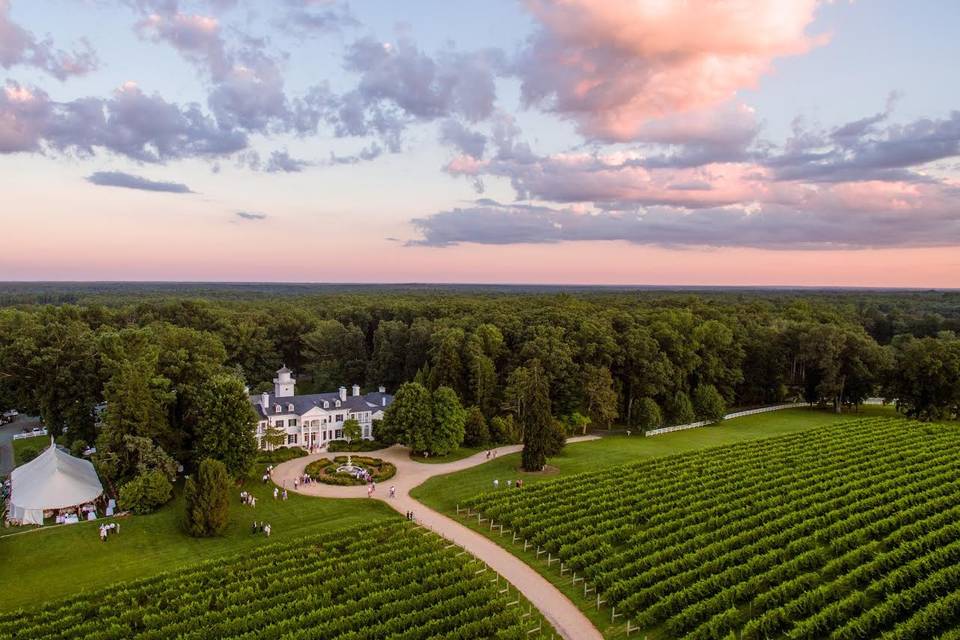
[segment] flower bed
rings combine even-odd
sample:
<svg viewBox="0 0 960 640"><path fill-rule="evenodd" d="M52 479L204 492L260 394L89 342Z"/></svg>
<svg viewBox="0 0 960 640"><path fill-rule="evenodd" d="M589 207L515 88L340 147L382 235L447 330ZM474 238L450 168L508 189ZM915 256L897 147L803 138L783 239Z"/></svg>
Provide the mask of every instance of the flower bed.
<svg viewBox="0 0 960 640"><path fill-rule="evenodd" d="M337 468L347 464L348 456L337 456L331 460L327 458L321 458L307 465L305 471L313 480L333 485L346 486L362 485L366 483L364 479L356 477L346 472L337 472ZM358 456L351 456L352 465L365 469L375 482L381 482L394 476L396 472L395 465L377 458Z"/></svg>

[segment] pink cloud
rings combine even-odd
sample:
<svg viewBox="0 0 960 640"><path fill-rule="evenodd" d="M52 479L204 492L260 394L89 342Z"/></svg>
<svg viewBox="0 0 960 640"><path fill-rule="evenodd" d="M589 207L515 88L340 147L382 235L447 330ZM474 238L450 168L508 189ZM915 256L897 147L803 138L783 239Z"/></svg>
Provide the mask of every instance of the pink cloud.
<svg viewBox="0 0 960 640"><path fill-rule="evenodd" d="M527 0L527 7L542 26L519 63L524 98L530 103L546 104L555 111L575 120L584 135L598 139L622 141L636 139L650 121L684 111L710 108L733 98L738 90L755 86L762 75L770 72L774 58L803 53L825 40L804 33L815 15L818 0L785 0L778 2L695 0L668 2L661 0Z"/></svg>

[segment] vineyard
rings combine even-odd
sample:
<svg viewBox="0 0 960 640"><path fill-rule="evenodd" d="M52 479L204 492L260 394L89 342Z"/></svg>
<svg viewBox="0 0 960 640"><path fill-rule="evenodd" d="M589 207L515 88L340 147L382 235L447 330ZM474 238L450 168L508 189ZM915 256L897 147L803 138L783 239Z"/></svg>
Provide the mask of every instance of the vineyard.
<svg viewBox="0 0 960 640"><path fill-rule="evenodd" d="M18 611L0 616L0 638L179 639L242 638L327 639L406 639L531 638L542 622L505 582L456 546L416 526L397 521L351 528L282 544L267 544L229 559L205 562L187 569L72 597L32 611Z"/></svg>
<svg viewBox="0 0 960 640"><path fill-rule="evenodd" d="M515 541L573 580L582 579L584 595L641 637L754 640L779 637L800 639L925 638L960 638L955 628L960 622L960 428L876 417L790 435L704 450L541 483L522 489L502 489L477 496L468 503L469 515L510 531Z"/></svg>

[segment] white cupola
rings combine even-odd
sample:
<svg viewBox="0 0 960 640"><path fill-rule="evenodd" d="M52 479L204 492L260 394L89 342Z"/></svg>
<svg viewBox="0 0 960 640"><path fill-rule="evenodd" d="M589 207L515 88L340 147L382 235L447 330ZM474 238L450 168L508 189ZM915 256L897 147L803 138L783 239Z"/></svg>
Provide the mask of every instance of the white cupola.
<svg viewBox="0 0 960 640"><path fill-rule="evenodd" d="M284 365L281 369L277 371L277 377L273 380L275 387L275 392L274 394L276 398L291 397L295 396L295 388L296 380L291 376L292 372Z"/></svg>

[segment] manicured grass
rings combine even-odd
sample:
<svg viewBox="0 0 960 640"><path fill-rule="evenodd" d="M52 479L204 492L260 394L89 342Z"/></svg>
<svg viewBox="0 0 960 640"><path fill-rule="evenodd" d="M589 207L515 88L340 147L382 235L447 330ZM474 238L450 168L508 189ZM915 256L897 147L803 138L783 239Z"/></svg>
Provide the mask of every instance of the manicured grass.
<svg viewBox="0 0 960 640"><path fill-rule="evenodd" d="M410 457L413 461L422 463L437 464L451 462L463 459L471 456L479 452L487 450L487 447L460 447L443 456L433 456L425 457L421 454L416 454L411 452Z"/></svg>
<svg viewBox="0 0 960 640"><path fill-rule="evenodd" d="M28 449L32 449L38 453L41 453L50 446L50 442L49 437L40 436L36 437L12 440L12 444L14 455L14 467L19 466L25 462L22 459L22 452Z"/></svg>
<svg viewBox="0 0 960 640"><path fill-rule="evenodd" d="M144 577L214 557L251 548L265 543L266 537L253 535L250 530L253 520L268 521L272 526L272 542L356 524L374 522L399 516L380 501L320 499L290 493L287 501L272 499L273 485L249 481L242 487L257 496L257 507L243 506L239 500L240 486L232 492L231 523L222 538L194 539L181 532L180 523L183 506L181 493L158 513L48 528L10 535L11 530L1 530L0 545L0 585L0 611L22 606L29 608L48 600L118 582ZM120 522L120 533L102 544L98 536L98 524L106 521Z"/></svg>
<svg viewBox="0 0 960 640"><path fill-rule="evenodd" d="M415 498L438 510L446 512L454 511L458 502L481 491L491 489L495 478L503 487L507 481L523 478L525 485L566 475L597 470L653 457L801 431L846 420L857 415L893 415L893 409L888 407L866 407L858 414L847 413L837 414L824 410L800 408L777 411L739 418L716 425L655 436L647 438L639 435L614 435L595 441L567 445L561 455L548 460L549 470L542 473L524 473L519 470L520 454L505 455L465 471L432 478L411 492Z"/></svg>

